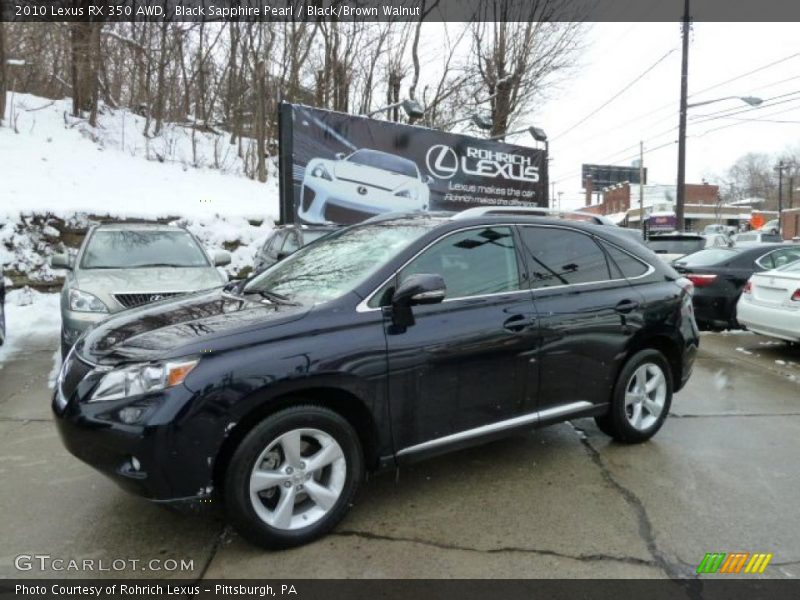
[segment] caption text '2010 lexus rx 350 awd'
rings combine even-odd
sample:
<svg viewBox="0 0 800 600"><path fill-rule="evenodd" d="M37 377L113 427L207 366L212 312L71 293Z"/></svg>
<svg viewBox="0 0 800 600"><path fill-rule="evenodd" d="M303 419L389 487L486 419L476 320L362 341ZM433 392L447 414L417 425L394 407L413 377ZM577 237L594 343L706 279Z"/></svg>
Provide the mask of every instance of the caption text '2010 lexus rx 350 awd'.
<svg viewBox="0 0 800 600"><path fill-rule="evenodd" d="M689 378L698 343L688 283L647 248L605 226L477 209L454 215L421 214L387 218L344 229L304 248L251 279L115 315L81 336L62 367L52 404L66 448L131 491L156 501L198 500L214 495L223 501L230 520L245 537L269 548L306 543L331 529L350 507L365 471L387 467L577 417L594 417L600 429L622 442L644 442L656 433L666 418L673 395Z"/></svg>

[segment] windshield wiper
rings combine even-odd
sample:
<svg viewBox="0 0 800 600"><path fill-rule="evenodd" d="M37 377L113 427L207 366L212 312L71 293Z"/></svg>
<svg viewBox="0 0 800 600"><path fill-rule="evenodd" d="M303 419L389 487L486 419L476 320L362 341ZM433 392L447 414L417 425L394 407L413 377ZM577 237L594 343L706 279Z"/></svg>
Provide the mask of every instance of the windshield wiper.
<svg viewBox="0 0 800 600"><path fill-rule="evenodd" d="M177 268L183 266L172 263L147 263L143 264L133 265L128 268L138 268L159 267L173 267Z"/></svg>
<svg viewBox="0 0 800 600"><path fill-rule="evenodd" d="M255 290L245 290L243 294L258 294L263 298L274 304L289 306L301 306L300 303L292 301L285 295L270 291L257 289Z"/></svg>

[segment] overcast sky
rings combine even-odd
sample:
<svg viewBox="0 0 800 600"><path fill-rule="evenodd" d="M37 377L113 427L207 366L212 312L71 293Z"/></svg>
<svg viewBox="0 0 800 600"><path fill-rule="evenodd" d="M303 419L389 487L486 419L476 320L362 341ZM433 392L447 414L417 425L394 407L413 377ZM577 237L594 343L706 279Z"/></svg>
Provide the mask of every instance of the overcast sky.
<svg viewBox="0 0 800 600"><path fill-rule="evenodd" d="M629 165L638 155L639 139L645 140L645 163L649 171L649 183L675 183L677 163L677 136L680 71L680 23L596 23L588 26L587 44L576 72L531 117L531 123L543 127L551 139L551 181L556 181L555 190L563 192L563 207L582 204L580 170L582 163ZM722 173L740 156L748 152L778 153L788 146L800 147L800 37L795 23L695 23L691 37L689 75L690 103L730 96L755 96L764 99L764 107L722 118L719 112L729 113L751 108L738 99L690 109L687 149L687 182L700 182L704 176L713 184L713 174ZM575 126L666 55L660 63L624 93L579 126ZM722 83L780 60L775 65L727 83ZM794 122L749 121L743 119L765 119ZM524 137L508 139L528 145ZM713 113L714 120L701 121Z"/></svg>

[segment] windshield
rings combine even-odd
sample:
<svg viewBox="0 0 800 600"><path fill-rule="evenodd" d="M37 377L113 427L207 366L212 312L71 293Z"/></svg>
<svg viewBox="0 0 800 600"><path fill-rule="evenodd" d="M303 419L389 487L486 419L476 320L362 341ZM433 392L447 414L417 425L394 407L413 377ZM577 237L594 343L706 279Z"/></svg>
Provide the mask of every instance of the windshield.
<svg viewBox="0 0 800 600"><path fill-rule="evenodd" d="M312 242L322 237L331 233L331 230L305 230L303 234L304 245Z"/></svg>
<svg viewBox="0 0 800 600"><path fill-rule="evenodd" d="M366 149L362 149L354 152L346 159L347 161L373 167L414 178L418 178L418 172L415 163L409 160L386 153L378 151Z"/></svg>
<svg viewBox="0 0 800 600"><path fill-rule="evenodd" d="M209 267L207 258L192 236L188 232L181 230L170 231L162 230L128 229L130 230L98 230L92 234L82 258L81 269L137 268L165 266L172 267Z"/></svg>
<svg viewBox="0 0 800 600"><path fill-rule="evenodd" d="M647 243L649 248L658 254L676 254L683 255L691 253L701 249L705 246L705 239L697 237L693 238L672 238L666 239L650 238Z"/></svg>
<svg viewBox="0 0 800 600"><path fill-rule="evenodd" d="M291 301L303 304L316 304L337 298L352 290L380 268L384 263L438 223L433 220L395 221L363 225L333 233L325 239L304 247L254 278L245 288L245 293L269 292L280 295Z"/></svg>
<svg viewBox="0 0 800 600"><path fill-rule="evenodd" d="M703 266L709 266L724 262L734 258L737 253L732 250L724 248L711 248L696 252L675 261L675 264L688 267Z"/></svg>

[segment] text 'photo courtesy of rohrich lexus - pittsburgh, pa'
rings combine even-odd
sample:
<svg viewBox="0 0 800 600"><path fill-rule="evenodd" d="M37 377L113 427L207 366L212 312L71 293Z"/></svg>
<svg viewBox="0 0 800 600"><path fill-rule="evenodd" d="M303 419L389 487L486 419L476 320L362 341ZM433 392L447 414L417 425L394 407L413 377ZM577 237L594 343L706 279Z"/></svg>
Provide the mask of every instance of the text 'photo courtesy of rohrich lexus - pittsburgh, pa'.
<svg viewBox="0 0 800 600"><path fill-rule="evenodd" d="M329 532L350 508L359 511L357 492L367 473L579 417L594 417L600 430L622 443L644 442L660 431L674 396L690 378L699 340L691 299L692 284L637 241L610 226L546 216L520 209L475 208L458 213L391 214L330 233L250 278L140 306L110 316L81 336L64 360L51 403L60 435L69 451L132 493L163 503L190 503L217 496L224 504L228 519L245 538L270 549L302 545ZM80 262L91 260L91 240Z"/></svg>

